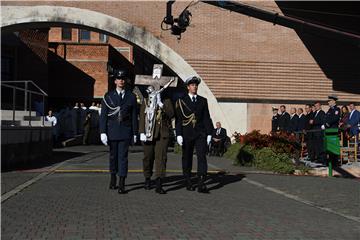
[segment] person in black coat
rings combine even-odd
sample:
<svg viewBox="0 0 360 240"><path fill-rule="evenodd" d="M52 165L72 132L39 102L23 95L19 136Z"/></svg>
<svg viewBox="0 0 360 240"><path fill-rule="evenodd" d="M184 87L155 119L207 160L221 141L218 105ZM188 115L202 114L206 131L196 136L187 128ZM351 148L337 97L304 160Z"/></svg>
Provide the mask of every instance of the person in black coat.
<svg viewBox="0 0 360 240"><path fill-rule="evenodd" d="M290 111L290 118L288 132L290 133L294 133L298 131L298 122L299 118L297 114L296 113L296 108L291 108Z"/></svg>
<svg viewBox="0 0 360 240"><path fill-rule="evenodd" d="M118 192L121 194L127 193L125 190L125 178L127 177L128 169L128 148L132 141L135 143L138 131L137 112L137 103L135 95L129 90L125 88L126 71L117 70L115 74L115 81L116 89L106 93L102 101L102 105L100 119L100 126L101 140L105 146L109 143L110 149L110 172L111 174L110 189L116 189L116 173L119 177L119 183Z"/></svg>
<svg viewBox="0 0 360 240"><path fill-rule="evenodd" d="M312 133L313 137L314 155L314 161L320 163L326 164L324 145L324 138L322 130L322 127L325 122L325 113L321 108L321 103L316 101L315 105L315 109L314 116L312 120L310 120L310 123L314 132Z"/></svg>
<svg viewBox="0 0 360 240"><path fill-rule="evenodd" d="M299 118L298 121L298 131L302 131L301 132L305 130L305 127L307 123L306 122L307 120L304 114L303 115L303 110L302 108L298 108L297 110L297 114Z"/></svg>
<svg viewBox="0 0 360 240"><path fill-rule="evenodd" d="M279 119L278 108L274 107L272 107L273 114L272 121L272 125L271 132L273 132L273 133L278 131L279 129Z"/></svg>
<svg viewBox="0 0 360 240"><path fill-rule="evenodd" d="M330 95L332 96L328 96L328 102L329 108L325 116L324 124L321 127L321 129L325 129L332 128L338 129L339 125L340 117L340 109L336 104L337 99L338 101L338 97L335 95ZM338 156L330 152L328 153L329 157L329 161L331 161L334 167L335 166L338 164Z"/></svg>
<svg viewBox="0 0 360 240"><path fill-rule="evenodd" d="M290 114L286 112L286 108L285 105L281 105L280 108L280 112L278 120L278 127L279 131L288 132L289 130L290 118Z"/></svg>
<svg viewBox="0 0 360 240"><path fill-rule="evenodd" d="M208 107L207 99L197 94L198 86L202 80L198 77L190 77L185 82L187 86L188 92L185 96L177 100L176 105L176 131L177 141L180 146L182 146L183 153L182 162L183 173L186 183L186 189L192 191L194 190L191 180L191 175L193 155L194 148L196 149L197 159L198 162L197 167L197 174L199 178L198 185L198 192L204 193L208 192L205 182L207 173L207 162L206 157L207 147L210 143L211 139L211 134L213 129Z"/></svg>
<svg viewBox="0 0 360 240"><path fill-rule="evenodd" d="M314 112L312 111L313 105L314 104L306 104L305 106L305 110L306 114L304 118L305 118L305 129L304 141L305 139L307 149L308 157L311 160L309 161L314 161L314 152L313 133L308 131L312 129L312 124L310 124L310 121L313 120L314 116Z"/></svg>

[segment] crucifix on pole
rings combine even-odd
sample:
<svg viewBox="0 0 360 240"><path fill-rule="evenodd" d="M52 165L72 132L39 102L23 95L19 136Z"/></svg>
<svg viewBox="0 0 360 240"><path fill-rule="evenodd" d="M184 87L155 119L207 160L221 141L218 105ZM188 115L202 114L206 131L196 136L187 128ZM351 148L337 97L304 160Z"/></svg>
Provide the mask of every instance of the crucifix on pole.
<svg viewBox="0 0 360 240"><path fill-rule="evenodd" d="M135 85L146 85L150 86L147 89L148 96L147 100L144 100L146 105L145 110L145 134L148 141L152 141L153 137L155 122L158 111L161 111L158 106L158 100L159 102L161 92L165 90L168 87L176 87L178 79L177 77L162 76L163 64L154 64L153 72L152 76L148 75L136 75L135 80Z"/></svg>

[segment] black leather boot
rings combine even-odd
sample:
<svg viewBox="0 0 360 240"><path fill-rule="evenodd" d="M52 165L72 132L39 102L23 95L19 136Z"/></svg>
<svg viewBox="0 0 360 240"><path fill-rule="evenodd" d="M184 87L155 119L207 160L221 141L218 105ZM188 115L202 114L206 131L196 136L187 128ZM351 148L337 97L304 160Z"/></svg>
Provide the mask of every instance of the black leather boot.
<svg viewBox="0 0 360 240"><path fill-rule="evenodd" d="M116 185L116 174L111 174L111 178L110 182L109 189L112 189L113 190L117 188Z"/></svg>
<svg viewBox="0 0 360 240"><path fill-rule="evenodd" d="M185 182L186 180L186 189L189 191L194 191L195 189L192 184L191 178L190 177L186 177Z"/></svg>
<svg viewBox="0 0 360 240"><path fill-rule="evenodd" d="M150 190L151 188L151 178L146 178L145 180L144 189L146 190Z"/></svg>
<svg viewBox="0 0 360 240"><path fill-rule="evenodd" d="M205 183L206 179L206 175L201 175L198 182L198 192L201 193L207 193L209 192L207 188Z"/></svg>
<svg viewBox="0 0 360 240"><path fill-rule="evenodd" d="M125 177L120 177L119 180L119 186L118 193L121 194L126 194L127 192L125 189Z"/></svg>
<svg viewBox="0 0 360 240"><path fill-rule="evenodd" d="M155 188L156 193L162 194L166 194L166 192L162 187L162 180L161 178L157 178L156 181L156 190Z"/></svg>

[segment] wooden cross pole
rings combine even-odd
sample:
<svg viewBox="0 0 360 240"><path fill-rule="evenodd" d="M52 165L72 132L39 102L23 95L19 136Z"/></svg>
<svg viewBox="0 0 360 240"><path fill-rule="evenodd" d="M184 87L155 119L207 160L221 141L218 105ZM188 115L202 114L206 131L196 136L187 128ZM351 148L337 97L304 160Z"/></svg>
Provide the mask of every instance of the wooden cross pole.
<svg viewBox="0 0 360 240"><path fill-rule="evenodd" d="M151 75L136 75L135 80L135 85L150 85L154 86L155 90L159 90L161 86L163 86L167 84L170 80L174 79L175 80L171 83L169 87L176 87L177 85L178 79L177 77L163 76L162 75L163 64L154 64L152 77Z"/></svg>

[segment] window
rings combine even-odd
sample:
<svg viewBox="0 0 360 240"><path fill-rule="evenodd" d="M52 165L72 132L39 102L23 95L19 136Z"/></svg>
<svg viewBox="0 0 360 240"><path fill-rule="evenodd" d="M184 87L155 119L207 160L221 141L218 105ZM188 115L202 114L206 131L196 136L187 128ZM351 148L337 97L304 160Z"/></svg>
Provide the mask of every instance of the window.
<svg viewBox="0 0 360 240"><path fill-rule="evenodd" d="M79 38L80 40L85 41L90 41L90 31L86 30L80 29L79 34L80 37Z"/></svg>
<svg viewBox="0 0 360 240"><path fill-rule="evenodd" d="M70 28L62 28L62 40L72 40L72 29Z"/></svg>
<svg viewBox="0 0 360 240"><path fill-rule="evenodd" d="M107 37L109 36L101 33L99 33L99 41L103 43L107 43L109 38Z"/></svg>

